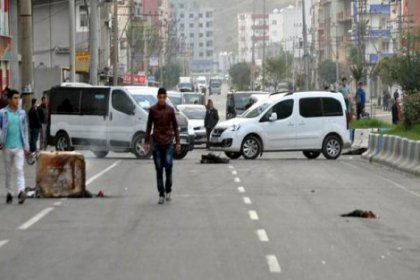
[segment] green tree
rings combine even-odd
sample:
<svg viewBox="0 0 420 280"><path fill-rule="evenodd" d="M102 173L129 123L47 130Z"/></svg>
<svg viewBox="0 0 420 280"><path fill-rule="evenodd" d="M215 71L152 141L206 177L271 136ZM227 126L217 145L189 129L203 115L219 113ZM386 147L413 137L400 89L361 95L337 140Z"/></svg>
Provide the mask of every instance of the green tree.
<svg viewBox="0 0 420 280"><path fill-rule="evenodd" d="M318 68L319 74L320 80L321 78L321 83L325 83L329 85L335 83L336 81L336 63L333 61L329 59L327 60L325 60L320 63Z"/></svg>
<svg viewBox="0 0 420 280"><path fill-rule="evenodd" d="M251 64L246 62L241 62L231 66L229 70L229 74L231 78L232 84L237 90L248 90L251 82Z"/></svg>
<svg viewBox="0 0 420 280"><path fill-rule="evenodd" d="M266 61L264 65L268 78L269 81L270 79L273 86L274 86L274 90L277 91L277 88L280 82L285 82L286 78L290 77L290 64L286 63L286 59L287 59L285 55L281 55L281 56L274 57L266 59Z"/></svg>
<svg viewBox="0 0 420 280"><path fill-rule="evenodd" d="M160 83L166 88L172 88L176 86L179 80L179 78L181 74L181 66L177 63L170 63L170 64L163 66L162 69L158 68L157 74L159 77ZM159 74L162 73L162 76Z"/></svg>

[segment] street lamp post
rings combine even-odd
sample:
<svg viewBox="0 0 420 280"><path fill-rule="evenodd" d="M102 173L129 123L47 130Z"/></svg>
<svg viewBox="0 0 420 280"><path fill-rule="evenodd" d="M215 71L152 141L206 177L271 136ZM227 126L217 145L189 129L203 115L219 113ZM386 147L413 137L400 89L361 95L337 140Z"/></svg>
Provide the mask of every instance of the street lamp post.
<svg viewBox="0 0 420 280"><path fill-rule="evenodd" d="M309 56L308 51L307 32L306 17L305 4L305 0L302 0L302 14L303 20L302 18L303 28L303 33L304 61L305 82L305 90L309 90L309 60L308 62Z"/></svg>

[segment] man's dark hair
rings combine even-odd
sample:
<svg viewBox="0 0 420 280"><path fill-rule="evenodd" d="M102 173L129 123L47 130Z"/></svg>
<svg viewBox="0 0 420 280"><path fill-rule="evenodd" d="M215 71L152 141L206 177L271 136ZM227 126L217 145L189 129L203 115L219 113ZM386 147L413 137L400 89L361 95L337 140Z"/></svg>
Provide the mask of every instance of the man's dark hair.
<svg viewBox="0 0 420 280"><path fill-rule="evenodd" d="M41 100L42 102L45 101L46 97L47 96L42 96Z"/></svg>
<svg viewBox="0 0 420 280"><path fill-rule="evenodd" d="M361 81L359 81L358 84L358 86L363 86L363 82Z"/></svg>
<svg viewBox="0 0 420 280"><path fill-rule="evenodd" d="M36 103L37 99L35 98L34 97L31 101L32 106L34 106Z"/></svg>
<svg viewBox="0 0 420 280"><path fill-rule="evenodd" d="M342 78L342 82L347 81L347 79L348 78L344 77Z"/></svg>
<svg viewBox="0 0 420 280"><path fill-rule="evenodd" d="M166 89L164 88L159 88L158 91L157 95L160 96L158 95L164 94L162 95L167 95Z"/></svg>
<svg viewBox="0 0 420 280"><path fill-rule="evenodd" d="M9 89L7 92L7 97L8 99L12 99L15 94L19 95L19 92L18 91L13 89Z"/></svg>

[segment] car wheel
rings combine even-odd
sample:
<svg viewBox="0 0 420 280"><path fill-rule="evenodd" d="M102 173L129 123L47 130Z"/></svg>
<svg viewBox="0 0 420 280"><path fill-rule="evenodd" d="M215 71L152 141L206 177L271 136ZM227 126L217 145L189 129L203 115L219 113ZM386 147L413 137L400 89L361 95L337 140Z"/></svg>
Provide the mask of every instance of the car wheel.
<svg viewBox="0 0 420 280"><path fill-rule="evenodd" d="M183 145L182 144L180 153L176 153L175 149L174 152L174 159L179 160L183 159L188 154L189 150L189 146L185 145Z"/></svg>
<svg viewBox="0 0 420 280"><path fill-rule="evenodd" d="M225 152L225 155L229 158L234 160L239 158L243 155L239 152Z"/></svg>
<svg viewBox="0 0 420 280"><path fill-rule="evenodd" d="M322 153L326 159L336 159L341 155L342 149L342 143L338 136L332 135L328 135L325 139L323 143Z"/></svg>
<svg viewBox="0 0 420 280"><path fill-rule="evenodd" d="M150 145L148 153L146 153L144 148L145 142L145 135L142 133L141 133L134 138L133 145L133 152L136 157L136 158L141 159L150 159L150 158L152 154L152 149L151 145Z"/></svg>
<svg viewBox="0 0 420 280"><path fill-rule="evenodd" d="M56 151L71 151L72 149L71 145L70 144L70 139L67 133L63 132L60 132L56 137Z"/></svg>
<svg viewBox="0 0 420 280"><path fill-rule="evenodd" d="M106 157L108 153L108 151L92 151L93 153L96 157L101 159Z"/></svg>
<svg viewBox="0 0 420 280"><path fill-rule="evenodd" d="M311 151L304 151L303 153L306 158L311 159L315 159L319 157L320 153L321 152Z"/></svg>
<svg viewBox="0 0 420 280"><path fill-rule="evenodd" d="M241 151L244 158L248 160L249 159L254 159L258 157L259 154L260 156L261 150L261 145L260 140L256 137L252 135L250 135L245 138L242 144L242 146Z"/></svg>

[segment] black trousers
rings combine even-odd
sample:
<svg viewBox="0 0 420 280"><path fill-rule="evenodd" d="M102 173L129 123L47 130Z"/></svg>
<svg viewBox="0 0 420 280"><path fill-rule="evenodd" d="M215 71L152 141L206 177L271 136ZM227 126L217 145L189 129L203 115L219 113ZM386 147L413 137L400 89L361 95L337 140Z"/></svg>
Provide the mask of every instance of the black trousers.
<svg viewBox="0 0 420 280"><path fill-rule="evenodd" d="M153 151L153 157L156 171L157 183L158 192L160 197L164 197L166 193L172 193L172 178L173 156L173 143L162 146L155 145ZM163 169L165 169L166 177L166 181L164 184L163 173Z"/></svg>

